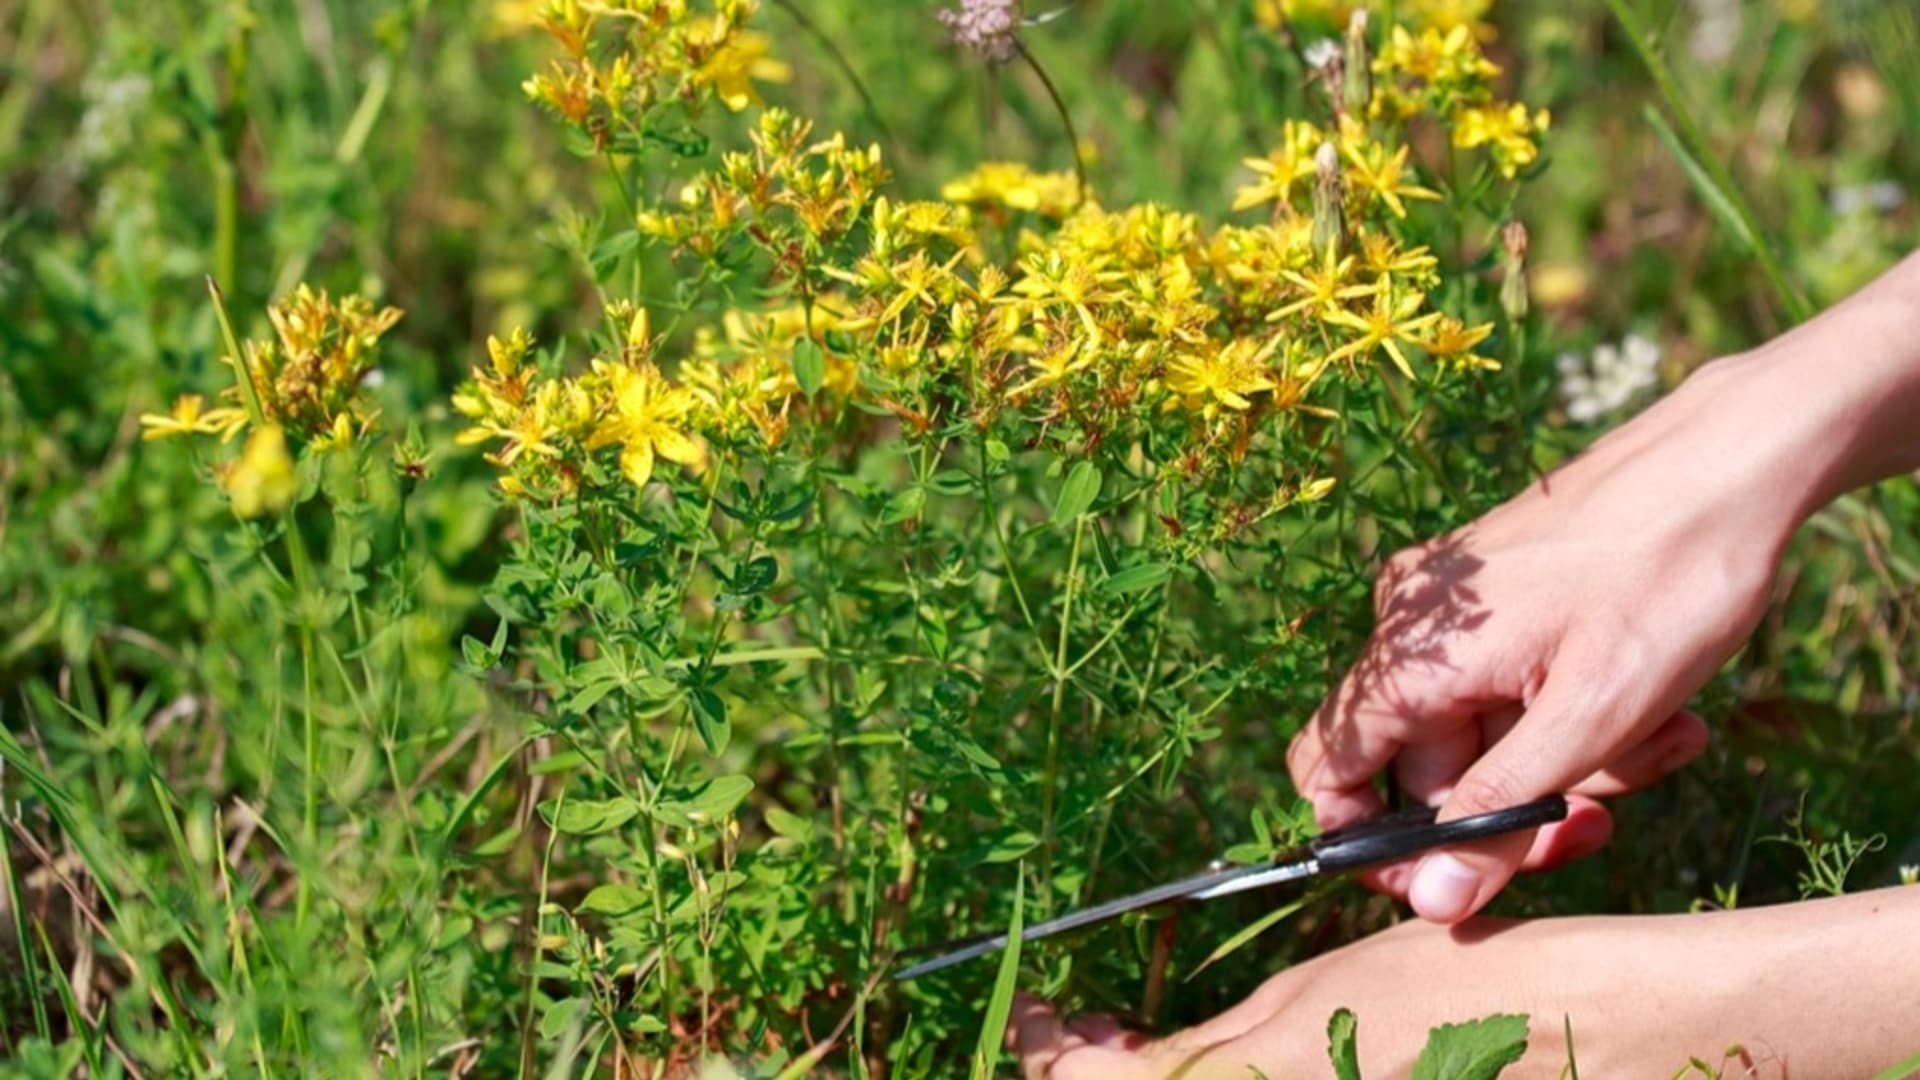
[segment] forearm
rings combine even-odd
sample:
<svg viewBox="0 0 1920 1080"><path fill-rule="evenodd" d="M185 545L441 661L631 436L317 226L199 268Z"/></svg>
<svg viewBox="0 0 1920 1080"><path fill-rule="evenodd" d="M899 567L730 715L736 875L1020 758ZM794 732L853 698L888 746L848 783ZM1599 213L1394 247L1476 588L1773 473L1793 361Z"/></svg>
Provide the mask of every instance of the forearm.
<svg viewBox="0 0 1920 1080"><path fill-rule="evenodd" d="M1618 1023L1647 1033L1647 1040L1637 1045L1607 1044L1632 1058L1610 1068L1581 1049L1579 1061L1599 1075L1649 1075L1676 1067L1675 1053L1709 1059L1738 1045L1760 1066L1755 1075L1807 1077L1869 1076L1920 1050L1920 966L1913 963L1905 945L1920 939L1920 888L1901 887L1815 901L1703 915L1591 919L1569 946L1602 967L1575 977L1589 1000L1595 987L1612 987L1618 1006L1602 1015L1573 1015L1575 1046L1580 1049L1582 1026L1597 1034Z"/></svg>
<svg viewBox="0 0 1920 1080"><path fill-rule="evenodd" d="M1803 518L1838 495L1862 485L1920 467L1920 254L1915 254L1814 320L1741 357L1726 361L1747 385L1734 391L1753 440L1781 439L1794 457L1786 471L1797 516Z"/></svg>

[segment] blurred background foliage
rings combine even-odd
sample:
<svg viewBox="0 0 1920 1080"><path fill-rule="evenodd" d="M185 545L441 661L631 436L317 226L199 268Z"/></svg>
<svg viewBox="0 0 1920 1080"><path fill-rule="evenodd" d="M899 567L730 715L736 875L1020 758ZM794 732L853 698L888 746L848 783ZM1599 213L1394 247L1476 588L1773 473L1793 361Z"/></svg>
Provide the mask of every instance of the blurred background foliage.
<svg viewBox="0 0 1920 1080"><path fill-rule="evenodd" d="M290 877L265 868L256 911L227 888L289 767L279 677L294 662L266 625L275 582L194 459L141 444L136 417L224 383L204 277L220 279L244 334L263 330L263 307L302 279L407 309L384 354L378 394L388 412L445 432L447 392L481 356L484 337L522 322L550 340L601 317L578 263L579 207L617 205L607 176L577 158L518 90L548 47L528 26L529 2L404 0L0 0L0 734L15 748L0 776L8 957L60 973L61 1001L0 975L4 1048L26 1074L155 1055L182 1030L232 1031L236 1016L315 1062L379 1063L402 1025L432 1026L434 1055L407 1068L511 1071L542 1034L520 1024L515 927L535 901L524 849L499 860L446 860L414 843L464 813L518 733L490 688L462 669L458 642L495 628L480 596L500 562L498 509L479 458L437 441L423 482L371 474L364 528L307 520L339 578L374 602L402 584L419 601L362 643L370 695L405 694L405 726L356 745L342 704L329 795L328 898L350 913L343 943L274 924L265 959L229 949L230 931L288 903ZM1856 883L1883 883L1920 858L1914 715L1920 703L1920 499L1910 481L1851 496L1819 516L1793 547L1764 630L1707 695L1722 737L1703 764L1622 808L1615 844L1599 858L1518 890L1508 906L1531 912L1643 911L1794 896L1810 850L1833 859L1843 836L1888 838L1859 861ZM1704 360L1759 344L1791 318L1649 117L1661 99L1604 5L1514 1L1499 6L1494 50L1517 96L1554 113L1547 168L1522 202L1539 339L1519 376L1553 396L1562 352L1581 359L1632 334L1657 345L1656 382L1668 386ZM1817 307L1842 296L1913 247L1920 230L1920 51L1913 6L1890 0L1656 0L1637 4L1696 123L1749 200L1791 283ZM1303 93L1267 0L1077 0L1025 35L1075 116L1100 197L1220 211ZM1067 169L1072 158L1042 89L1022 68L988 70L951 48L930 4L789 0L758 16L793 75L768 95L889 152L907 192L925 195L985 158ZM1161 1022L1191 1020L1248 989L1276 955L1318 951L1386 917L1382 903L1347 893L1265 960L1248 954L1171 1003ZM1188 767L1188 784L1261 770L1279 778L1289 717L1235 715L1231 750L1216 742ZM1569 454L1622 409L1583 424L1558 408L1537 460ZM404 488L413 511L405 536L378 524ZM1244 782L1248 805L1275 804L1277 781ZM1767 844L1796 820L1803 844Z"/></svg>

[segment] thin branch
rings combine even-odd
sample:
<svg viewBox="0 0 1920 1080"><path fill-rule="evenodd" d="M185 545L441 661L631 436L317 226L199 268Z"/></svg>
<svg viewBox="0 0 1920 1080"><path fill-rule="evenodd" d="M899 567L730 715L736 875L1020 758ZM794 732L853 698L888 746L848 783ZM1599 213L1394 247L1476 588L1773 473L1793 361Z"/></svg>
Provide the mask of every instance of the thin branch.
<svg viewBox="0 0 1920 1080"><path fill-rule="evenodd" d="M1078 185L1078 200L1083 204L1088 198L1088 181L1077 132L1069 111L1056 86L1046 71L1022 41L1016 37L1013 42L1019 54L1043 85L1062 123L1069 141Z"/></svg>

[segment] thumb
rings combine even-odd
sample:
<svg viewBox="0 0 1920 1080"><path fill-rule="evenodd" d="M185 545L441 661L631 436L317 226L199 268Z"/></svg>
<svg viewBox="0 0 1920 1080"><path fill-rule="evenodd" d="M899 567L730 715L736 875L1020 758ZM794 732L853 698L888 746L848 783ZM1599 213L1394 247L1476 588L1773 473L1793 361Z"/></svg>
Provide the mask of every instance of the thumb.
<svg viewBox="0 0 1920 1080"><path fill-rule="evenodd" d="M1593 697L1590 680L1563 677L1556 683L1551 677L1525 715L1460 777L1440 811L1437 820L1446 821L1509 808L1568 789L1595 770L1594 762L1606 760L1610 733L1597 730L1587 720L1594 715L1621 715ZM1427 855L1414 871L1407 899L1421 917L1442 924L1455 924L1475 913L1503 888L1523 864L1536 835L1533 829Z"/></svg>

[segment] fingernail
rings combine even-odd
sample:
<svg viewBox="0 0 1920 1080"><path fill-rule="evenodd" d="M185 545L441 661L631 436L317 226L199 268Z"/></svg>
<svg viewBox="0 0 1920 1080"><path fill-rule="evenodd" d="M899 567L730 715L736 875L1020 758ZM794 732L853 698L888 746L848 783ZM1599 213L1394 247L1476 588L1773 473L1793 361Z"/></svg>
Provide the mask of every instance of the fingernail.
<svg viewBox="0 0 1920 1080"><path fill-rule="evenodd" d="M1420 864L1408 894L1409 902L1421 916L1431 921L1450 924L1465 917L1472 905L1479 887L1479 876L1456 857L1443 853L1430 856Z"/></svg>

